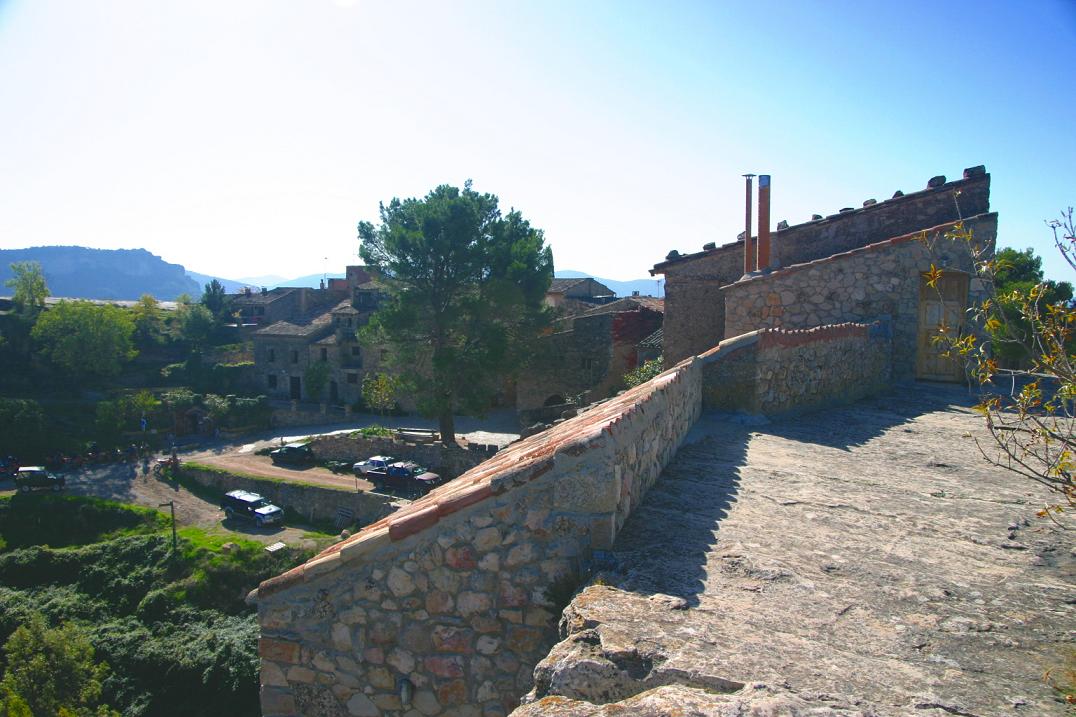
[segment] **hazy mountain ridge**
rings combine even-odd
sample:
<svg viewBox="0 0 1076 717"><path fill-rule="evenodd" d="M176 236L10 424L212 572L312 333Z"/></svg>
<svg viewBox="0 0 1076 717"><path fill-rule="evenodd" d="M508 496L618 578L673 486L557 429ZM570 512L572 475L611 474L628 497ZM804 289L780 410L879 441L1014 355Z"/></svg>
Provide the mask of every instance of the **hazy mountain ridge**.
<svg viewBox="0 0 1076 717"><path fill-rule="evenodd" d="M142 294L150 294L159 299L171 300L184 293L197 297L201 295L202 286L187 275L183 266L170 263L143 249L127 249L107 250L73 246L43 246L20 249L0 249L0 283L13 277L10 266L14 262L35 261L40 264L52 296L97 299L137 300ZM10 294L10 289L4 286L0 291Z"/></svg>
<svg viewBox="0 0 1076 717"><path fill-rule="evenodd" d="M664 297L664 278L639 279L622 281L603 278L596 275L574 270L555 270L555 277L560 278L575 278L590 277L607 286L619 296L631 296L633 291L639 291L640 295L660 297Z"/></svg>
<svg viewBox="0 0 1076 717"><path fill-rule="evenodd" d="M188 270L180 264L170 263L144 249L126 249L110 250L71 246L44 246L0 250L0 294L11 293L2 283L12 277L10 263L35 260L41 264L49 289L54 296L94 299L135 300L147 292L160 300L172 300L185 293L196 299L201 296L204 286L215 278L231 293L239 292L244 286L297 286L318 287L323 278L344 278L342 273L312 274L275 282L253 282L248 279L235 280ZM664 283L663 279L613 280L574 270L555 271L557 278L571 278L591 276L611 289L619 296L630 296L634 290L642 295L664 296ZM258 279L279 278L267 276Z"/></svg>

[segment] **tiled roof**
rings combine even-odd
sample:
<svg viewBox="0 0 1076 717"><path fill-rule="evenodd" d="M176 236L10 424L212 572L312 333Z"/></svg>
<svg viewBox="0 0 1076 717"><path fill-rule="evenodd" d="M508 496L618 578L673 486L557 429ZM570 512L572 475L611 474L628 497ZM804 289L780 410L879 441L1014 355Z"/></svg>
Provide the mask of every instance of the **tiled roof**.
<svg viewBox="0 0 1076 717"><path fill-rule="evenodd" d="M632 296L622 298L586 311L582 316L590 316L608 313L614 313L626 311L634 311L643 308L660 313L664 313L664 300L659 298L653 297Z"/></svg>
<svg viewBox="0 0 1076 717"><path fill-rule="evenodd" d="M293 321L278 321L256 332L255 336L277 336L302 338L314 336L323 331L331 329L332 320L331 311L326 311L323 307L314 312L312 312L301 318Z"/></svg>
<svg viewBox="0 0 1076 717"><path fill-rule="evenodd" d="M953 190L972 182L978 182L989 176L981 166L965 169L961 179L907 194L901 194L885 201L870 203L862 207L846 210L818 219L814 219L771 232L774 241L779 241L778 237L784 232L796 230L809 225L820 225L829 222L839 222L851 217L892 207L894 203L906 202L933 193ZM712 254L738 246L743 247L743 238L737 240L698 252L674 256L656 264L650 271L651 275L661 274L666 267Z"/></svg>
<svg viewBox="0 0 1076 717"><path fill-rule="evenodd" d="M807 262L796 264L766 272L761 272L743 276L738 280L721 288L734 288L752 282L783 277L800 270L844 259L850 257L891 247L895 245L918 240L925 235L940 234L946 232L957 223L950 221L931 227L918 230L902 235ZM962 220L965 224L989 217L997 217L995 212L981 214Z"/></svg>
<svg viewBox="0 0 1076 717"><path fill-rule="evenodd" d="M638 346L644 348L663 348L663 327L658 329L653 333L639 342Z"/></svg>
<svg viewBox="0 0 1076 717"><path fill-rule="evenodd" d="M441 518L509 490L513 486L534 480L553 469L555 456L559 453L577 455L591 447L594 441L625 417L638 411L647 398L671 382L680 381L681 374L694 359L687 359L676 367L543 432L512 444L481 464L396 512L363 528L351 537L328 548L307 562L281 575L262 582L254 595L267 596L329 572L376 549L423 531L437 524Z"/></svg>
<svg viewBox="0 0 1076 717"><path fill-rule="evenodd" d="M586 281L590 277L583 277L579 278L554 278L548 291L550 293L563 293L575 286Z"/></svg>
<svg viewBox="0 0 1076 717"><path fill-rule="evenodd" d="M250 305L267 304L282 298L296 290L296 288L284 287L278 287L263 293L259 291L253 291L249 294L242 293L234 295L233 302L237 304Z"/></svg>

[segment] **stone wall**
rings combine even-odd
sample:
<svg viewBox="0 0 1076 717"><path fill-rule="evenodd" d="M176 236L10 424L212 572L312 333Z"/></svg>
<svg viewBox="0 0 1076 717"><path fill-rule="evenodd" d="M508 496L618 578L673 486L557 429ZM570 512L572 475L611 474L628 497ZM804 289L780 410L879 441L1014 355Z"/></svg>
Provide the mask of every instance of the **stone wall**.
<svg viewBox="0 0 1076 717"><path fill-rule="evenodd" d="M496 446L469 449L445 447L439 443L423 444L407 442L391 438L353 436L346 434L336 434L314 438L310 444L318 459L353 462L368 458L373 455L390 455L402 460L415 461L448 479L452 479L480 464L496 452Z"/></svg>
<svg viewBox="0 0 1076 717"><path fill-rule="evenodd" d="M611 312L578 317L572 321L572 329L545 336L533 361L516 382L516 409L522 412L540 408L556 397L559 404L588 390L593 399L604 398L623 386L622 379L626 372L637 366L637 344L662 326L663 317L661 312L645 309Z"/></svg>
<svg viewBox="0 0 1076 717"><path fill-rule="evenodd" d="M831 215L771 233L774 266L781 267L812 261L929 227L989 212L990 175L981 167L966 169L961 180L945 183L943 177L925 190L877 202L868 199L861 208L847 208ZM746 330L741 326L726 326L726 297L721 287L737 280L743 275L743 240L694 254L680 256L656 265L651 273L666 275L666 313L664 335L664 353L666 365L671 365L687 356L703 353L727 336L735 336Z"/></svg>
<svg viewBox="0 0 1076 717"><path fill-rule="evenodd" d="M817 327L807 330L764 329L730 339L700 357L704 364L703 379L703 404L707 408L771 415L808 410L854 401L882 390L890 384L891 335L887 320L870 324L846 324Z"/></svg>
<svg viewBox="0 0 1076 717"><path fill-rule="evenodd" d="M289 482L233 473L211 467L184 463L182 469L184 478L222 494L234 490L247 490L261 495L277 506L291 510L312 522L335 522L341 508L351 512L356 523L361 526L377 521L394 512L397 508L391 504L397 499L390 496L362 491L336 489L318 485Z"/></svg>
<svg viewBox="0 0 1076 717"><path fill-rule="evenodd" d="M489 460L391 516L369 526L300 567L265 582L254 593L261 627L263 715L504 715L531 686L533 667L556 640L557 615L598 550L608 550L621 526L675 452L701 411L702 362L692 358L658 377L549 430L509 446Z"/></svg>
<svg viewBox="0 0 1076 717"><path fill-rule="evenodd" d="M892 324L893 377L901 381L915 376L921 275L933 265L942 267L942 271L961 272L972 276L969 285L968 306L974 306L985 298L986 287L974 275L973 259L965 244L940 238L951 224L928 229L928 240L938 239L932 250L916 232L815 261L744 279L724 287L726 302L726 330L734 335L766 327L801 329L853 321L868 321L884 316L890 317ZM996 236L997 214L985 214L966 220L965 225L972 229L977 240L992 247Z"/></svg>

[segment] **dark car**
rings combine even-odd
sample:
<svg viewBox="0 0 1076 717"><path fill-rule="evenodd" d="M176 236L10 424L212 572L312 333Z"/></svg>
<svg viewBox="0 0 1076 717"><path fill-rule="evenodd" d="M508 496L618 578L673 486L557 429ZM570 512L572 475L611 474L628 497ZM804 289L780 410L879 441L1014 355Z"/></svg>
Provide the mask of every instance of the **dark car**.
<svg viewBox="0 0 1076 717"><path fill-rule="evenodd" d="M372 481L378 490L397 490L405 495L412 496L424 495L443 482L441 476L414 462L408 461L401 461L390 464L383 470L371 470L366 473L366 478Z"/></svg>
<svg viewBox="0 0 1076 717"><path fill-rule="evenodd" d="M241 518L253 521L258 527L283 523L284 514L281 508L272 504L266 499L260 495L249 491L235 490L226 494L221 501L221 507L228 519Z"/></svg>
<svg viewBox="0 0 1076 717"><path fill-rule="evenodd" d="M65 480L63 476L58 476L39 466L30 466L20 468L14 479L17 489L23 492L28 492L35 488L49 488L54 491L59 491L65 487Z"/></svg>
<svg viewBox="0 0 1076 717"><path fill-rule="evenodd" d="M270 458L274 464L285 465L310 465L314 463L315 459L313 451L308 444L297 443L293 443L274 450L270 452Z"/></svg>

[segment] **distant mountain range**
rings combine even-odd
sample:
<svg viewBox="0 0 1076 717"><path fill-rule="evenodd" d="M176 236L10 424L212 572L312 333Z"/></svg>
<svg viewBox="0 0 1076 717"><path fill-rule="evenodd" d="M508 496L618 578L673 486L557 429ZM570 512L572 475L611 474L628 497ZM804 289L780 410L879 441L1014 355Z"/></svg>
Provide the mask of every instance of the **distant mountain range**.
<svg viewBox="0 0 1076 717"><path fill-rule="evenodd" d="M11 278L10 263L34 260L40 264L52 296L100 299L136 300L143 294L151 294L160 300L171 300L185 293L195 297L202 295L202 286L187 274L183 266L166 262L161 258L143 249L119 250L104 250L73 246L46 246L22 249L0 250L0 293L9 293L10 289L3 287L3 282Z"/></svg>
<svg viewBox="0 0 1076 717"><path fill-rule="evenodd" d="M10 263L35 260L41 265L52 296L97 299L134 300L147 293L161 300L173 300L184 293L196 298L201 296L205 285L216 278L229 293L236 293L246 286L273 288L280 286L318 287L323 278L343 278L345 274L313 274L287 279L272 275L249 277L236 280L186 270L182 265L169 263L143 249L123 250L106 250L72 246L47 246L22 249L0 250L0 296L11 292L2 283L12 276ZM664 296L664 283L662 279L644 279L621 281L594 276L596 280L604 284L620 296L630 296L634 290L643 295ZM574 270L562 270L555 273L557 278L574 278L592 275Z"/></svg>
<svg viewBox="0 0 1076 717"><path fill-rule="evenodd" d="M610 288L619 296L631 296L634 291L638 291L640 295L645 296L664 297L664 278L641 279L622 281L603 278L584 272L573 270L558 270L554 272L556 278L575 278L590 277Z"/></svg>

